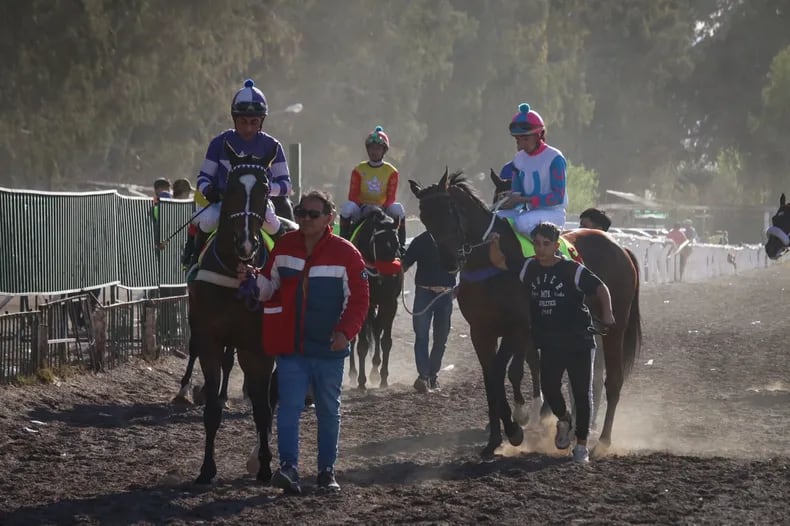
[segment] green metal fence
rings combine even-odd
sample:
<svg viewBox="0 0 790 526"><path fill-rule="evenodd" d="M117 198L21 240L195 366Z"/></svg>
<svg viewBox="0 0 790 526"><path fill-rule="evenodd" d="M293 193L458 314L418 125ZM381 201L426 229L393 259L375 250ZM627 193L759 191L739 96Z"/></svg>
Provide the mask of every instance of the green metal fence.
<svg viewBox="0 0 790 526"><path fill-rule="evenodd" d="M163 200L158 205L158 215L153 213L153 200L145 198L124 197L113 191L84 193L65 193L22 191L0 188L0 295L64 294L116 285L132 289L155 289L161 285L184 287L184 273L180 263L181 248L186 238L186 228L161 251L156 248L157 240L166 238L190 219L194 205L187 201Z"/></svg>

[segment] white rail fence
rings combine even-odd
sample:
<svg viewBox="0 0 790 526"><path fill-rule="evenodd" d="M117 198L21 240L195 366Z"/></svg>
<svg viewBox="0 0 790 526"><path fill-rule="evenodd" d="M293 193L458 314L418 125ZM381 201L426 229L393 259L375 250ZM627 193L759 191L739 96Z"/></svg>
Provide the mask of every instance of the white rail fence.
<svg viewBox="0 0 790 526"><path fill-rule="evenodd" d="M739 272L767 267L778 263L767 259L763 245L745 245L689 244L685 249L678 252L672 242L627 235L618 234L613 236L621 245L632 250L640 264L640 270L643 283L654 284L668 283L678 281L697 282L720 276L733 275Z"/></svg>

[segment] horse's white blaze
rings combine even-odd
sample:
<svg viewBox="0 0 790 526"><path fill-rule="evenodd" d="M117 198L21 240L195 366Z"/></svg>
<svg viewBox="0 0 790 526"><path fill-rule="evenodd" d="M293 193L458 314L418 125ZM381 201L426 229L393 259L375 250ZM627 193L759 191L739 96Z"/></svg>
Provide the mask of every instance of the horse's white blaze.
<svg viewBox="0 0 790 526"><path fill-rule="evenodd" d="M249 228L250 214L251 196L253 188L257 181L256 177L253 175L244 175L239 178L239 180L245 188L246 196L246 201L244 210L245 212L244 234L245 238L243 245L244 250L246 254L252 254L253 250L252 236L250 234L250 226Z"/></svg>

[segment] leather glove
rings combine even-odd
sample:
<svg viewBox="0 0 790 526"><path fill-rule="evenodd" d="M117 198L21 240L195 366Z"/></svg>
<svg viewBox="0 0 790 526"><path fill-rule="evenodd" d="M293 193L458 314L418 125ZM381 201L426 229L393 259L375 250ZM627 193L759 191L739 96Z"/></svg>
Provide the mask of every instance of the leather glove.
<svg viewBox="0 0 790 526"><path fill-rule="evenodd" d="M212 185L207 185L203 191L203 194L207 201L211 203L217 203L221 201L222 195L220 191Z"/></svg>

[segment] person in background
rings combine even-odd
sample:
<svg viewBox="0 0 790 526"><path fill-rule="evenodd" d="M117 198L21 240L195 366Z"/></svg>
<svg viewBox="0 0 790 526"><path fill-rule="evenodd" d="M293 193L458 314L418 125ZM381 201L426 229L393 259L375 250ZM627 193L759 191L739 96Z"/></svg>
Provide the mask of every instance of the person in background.
<svg viewBox="0 0 790 526"><path fill-rule="evenodd" d="M434 240L430 233L426 231L412 240L401 262L404 274L412 265L417 264L415 279L415 293L413 307L413 328L415 332L414 353L418 376L414 383L414 387L418 392L423 393L440 388L438 377L450 330L454 296L452 292L456 284L456 276L445 271L440 264L438 249ZM430 329L433 323L433 343L429 351Z"/></svg>
<svg viewBox="0 0 790 526"><path fill-rule="evenodd" d="M157 178L154 183L154 191L155 201L157 197L158 198L172 198L172 190L171 183L168 179L164 178Z"/></svg>
<svg viewBox="0 0 790 526"><path fill-rule="evenodd" d="M512 193L510 200L502 208L525 207L526 209L515 217L515 228L527 237L537 224L543 221L549 221L563 228L565 223L568 200L566 188L566 161L561 151L545 143L545 125L542 117L527 104L522 102L519 106L519 112L513 116L509 127L510 133L515 139L518 149L513 161L514 169L517 173L513 176L511 189Z"/></svg>
<svg viewBox="0 0 790 526"><path fill-rule="evenodd" d="M201 213L196 219L198 227L195 233L194 246L190 261L194 265L208 236L219 224L220 206L227 181L230 165L225 147L226 142L239 156L251 154L263 160L269 170L270 198L289 195L292 187L285 155L280 142L272 136L262 131L262 126L268 113L268 106L265 95L256 87L252 79L247 79L241 89L237 91L231 102L231 115L233 119L234 127L219 134L210 141L197 181L197 189L209 203L206 211L197 210ZM276 238L284 232L270 199L264 218L263 228L267 233Z"/></svg>
<svg viewBox="0 0 790 526"><path fill-rule="evenodd" d="M534 342L540 350L541 389L545 400L558 420L555 442L556 449L567 449L571 444L572 422L561 388L563 374L567 371L576 410L576 445L573 450L573 460L580 463L590 462L587 445L592 409L592 388L595 348L592 319L585 301L585 296L596 296L602 311L602 324L608 327L615 324L609 289L595 274L578 262L558 256L560 228L552 223L541 222L531 232L536 255L525 259L519 252L507 260L499 245L499 236L495 233L490 236L489 256L494 266L517 273L524 286L524 290L529 300Z"/></svg>
<svg viewBox="0 0 790 526"><path fill-rule="evenodd" d="M360 163L352 170L349 188L348 200L341 209L340 218L340 236L349 240L353 232L354 224L364 217L366 206L379 206L398 223L398 236L401 247L401 253L405 252L406 237L405 222L405 211L401 203L396 201L399 181L399 174L396 168L390 163L383 160L390 147L390 139L381 126L376 126L374 130L366 136L365 144L368 160Z"/></svg>
<svg viewBox="0 0 790 526"><path fill-rule="evenodd" d="M674 256L678 257L677 277L678 281L682 281L685 269L686 263L691 251L691 247L687 237L682 227L681 223L676 222L666 235L667 243L672 243L673 246L667 257L668 259Z"/></svg>
<svg viewBox="0 0 790 526"><path fill-rule="evenodd" d="M611 225L611 219L607 216L605 212L595 208L589 208L580 213L580 227L585 228L596 229L604 231L608 231Z"/></svg>
<svg viewBox="0 0 790 526"><path fill-rule="evenodd" d="M277 416L277 436L281 467L273 474L272 485L290 493L302 493L298 470L300 417L303 411L308 387L312 387L318 428L318 487L330 491L340 491L334 469L337 457L340 428L341 392L345 359L350 353L349 342L357 336L367 315L369 300L369 290L364 260L358 250L349 242L333 234L331 230L335 215L335 206L330 195L324 191L313 190L302 196L294 211L300 229L285 234L277 241L264 269L255 279L263 302L263 347L265 354L277 356L279 406ZM248 269L240 269L239 279L248 279Z"/></svg>
<svg viewBox="0 0 790 526"><path fill-rule="evenodd" d="M692 219L686 219L683 223L683 232L690 243L695 243L699 241L699 237L697 232L693 225Z"/></svg>
<svg viewBox="0 0 790 526"><path fill-rule="evenodd" d="M192 199L192 193L194 190L189 180L185 178L181 178L174 181L173 186L173 198L178 199Z"/></svg>

